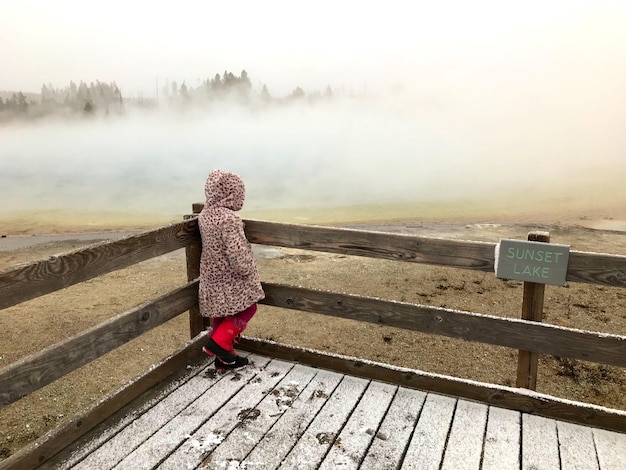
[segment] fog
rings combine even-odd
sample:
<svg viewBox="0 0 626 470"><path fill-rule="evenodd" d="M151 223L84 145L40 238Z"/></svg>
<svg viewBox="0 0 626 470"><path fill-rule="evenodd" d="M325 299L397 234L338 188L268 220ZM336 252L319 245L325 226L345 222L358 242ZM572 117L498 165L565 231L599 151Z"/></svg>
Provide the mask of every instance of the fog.
<svg viewBox="0 0 626 470"><path fill-rule="evenodd" d="M172 214L188 213L191 202L204 201L203 186L208 172L217 167L240 173L248 188L245 209L316 207L497 197L501 194L559 191L575 200L590 184L624 178L626 135L623 131L623 108L619 108L606 89L569 91L537 87L515 92L475 86L468 94L435 87L420 93L405 88L363 97L340 97L313 105L303 103L255 110L234 105L200 109L135 112L125 116L9 125L0 128L0 197L3 209L21 211L38 209L136 211Z"/></svg>
<svg viewBox="0 0 626 470"><path fill-rule="evenodd" d="M304 102L261 108L223 105L206 108L173 109L162 102L158 110L139 111L128 108L124 116L0 123L0 211L62 210L187 213L192 202L204 201L203 181L214 167L238 172L248 185L245 210L469 200L522 199L530 194L568 198L572 203L604 191L608 199L623 199L626 170L626 68L625 3L616 1L532 2L517 6L490 1L472 3L453 1L413 7L405 2L318 2L296 11L286 2L224 4L201 7L185 1L180 8L152 8L148 22L144 5L104 8L97 18L71 2L13 2L1 21L0 42L11 47L0 48L0 90L38 91L44 82L60 88L73 81L116 80L127 98L150 97L169 79L195 87L217 72L248 70L256 94L265 83L274 97L281 98L299 85L308 93L332 86L335 98L311 105Z"/></svg>

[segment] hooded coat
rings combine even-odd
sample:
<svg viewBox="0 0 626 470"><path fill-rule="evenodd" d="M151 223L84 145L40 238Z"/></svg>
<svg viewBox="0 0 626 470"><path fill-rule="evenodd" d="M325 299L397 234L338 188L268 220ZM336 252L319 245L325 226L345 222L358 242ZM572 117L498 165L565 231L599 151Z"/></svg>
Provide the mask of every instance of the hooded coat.
<svg viewBox="0 0 626 470"><path fill-rule="evenodd" d="M202 248L200 266L199 299L200 314L205 317L221 317L234 315L244 310L265 297L260 281L254 256L250 244L245 236L243 221L236 212L242 208L245 197L245 187L241 178L236 174L221 170L214 170L208 176L205 186L206 203L198 218L199 227L202 241Z"/></svg>

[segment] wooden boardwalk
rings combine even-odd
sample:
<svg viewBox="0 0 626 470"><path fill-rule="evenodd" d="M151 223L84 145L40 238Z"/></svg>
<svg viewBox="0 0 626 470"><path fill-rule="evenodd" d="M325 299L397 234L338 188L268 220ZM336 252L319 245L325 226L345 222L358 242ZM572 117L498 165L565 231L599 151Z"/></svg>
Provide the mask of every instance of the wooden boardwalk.
<svg viewBox="0 0 626 470"><path fill-rule="evenodd" d="M365 379L267 357L251 354L252 365L238 372L218 373L209 365L193 367L181 378L152 391L141 400L122 410L41 468L71 469L276 469L495 469L575 469L624 470L626 466L626 435L517 412L474 402Z"/></svg>

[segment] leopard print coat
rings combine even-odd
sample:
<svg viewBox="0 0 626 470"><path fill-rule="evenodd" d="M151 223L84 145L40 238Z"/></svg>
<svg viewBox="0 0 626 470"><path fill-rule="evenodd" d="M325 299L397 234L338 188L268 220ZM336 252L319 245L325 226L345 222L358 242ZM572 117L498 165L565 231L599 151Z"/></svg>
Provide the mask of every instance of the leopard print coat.
<svg viewBox="0 0 626 470"><path fill-rule="evenodd" d="M256 262L249 243L245 236L243 221L236 212L242 208L245 197L245 186L240 177L232 173L221 170L215 170L210 173L205 185L206 203L198 218L202 244L200 268L199 297L200 314L205 317L221 317L233 315L245 309L265 297L258 274Z"/></svg>

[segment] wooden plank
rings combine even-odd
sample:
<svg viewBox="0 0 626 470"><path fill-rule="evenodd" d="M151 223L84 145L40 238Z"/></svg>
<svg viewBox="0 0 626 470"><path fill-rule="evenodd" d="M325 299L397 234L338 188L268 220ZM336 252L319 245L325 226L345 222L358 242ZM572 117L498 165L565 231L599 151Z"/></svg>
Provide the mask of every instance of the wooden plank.
<svg viewBox="0 0 626 470"><path fill-rule="evenodd" d="M380 424L387 412L390 404L397 390L397 386L378 382L370 382L364 394L336 439L333 445L319 467L320 470L333 470L337 468L358 470L363 459L372 441L375 437Z"/></svg>
<svg viewBox="0 0 626 470"><path fill-rule="evenodd" d="M487 243L444 240L424 237L405 235L400 236L414 239L413 242L378 232L270 222L245 219L246 236L254 243L362 256L449 266L487 271L494 271L495 244ZM626 256L610 254L584 252L572 250L570 253L566 281L622 287L626 287ZM193 203L194 213L198 213L204 208L204 203ZM370 238L367 234L376 234ZM464 256L471 259L459 259Z"/></svg>
<svg viewBox="0 0 626 470"><path fill-rule="evenodd" d="M599 429L592 429L600 470L624 470L624 464L626 461L626 434L620 434Z"/></svg>
<svg viewBox="0 0 626 470"><path fill-rule="evenodd" d="M158 411L158 416L167 419L171 414L167 404L176 408L177 404L177 394L182 390L186 390L195 383L198 375L206 371L207 364L203 363L182 370L171 380L156 386L144 393L141 397L115 413L105 421L83 436L66 449L40 466L37 470L65 470L73 467L81 462L90 461L90 455L98 449L109 448L105 453L110 455L109 459L113 460L114 453L119 453L121 441L132 450L133 444L146 439L148 435L154 432L148 424L147 417Z"/></svg>
<svg viewBox="0 0 626 470"><path fill-rule="evenodd" d="M329 449L336 442L337 432L342 427L349 417L351 412L358 402L369 382L362 379L345 376L321 410L302 435L297 443L287 455L278 468L289 470L298 468L298 470L317 469Z"/></svg>
<svg viewBox="0 0 626 470"><path fill-rule="evenodd" d="M367 438L373 441L360 467L352 466L351 462L358 466L359 456L352 459L331 459L340 468L367 468L365 463L374 461L370 454L374 452L378 441L387 443L380 438L371 439L373 434L367 432L368 428L373 428L359 417L359 408L374 409L379 405L373 398L369 400L363 389L367 388L369 393L374 387L387 384L366 384L345 403L341 399L332 405L328 404L339 398L336 393L326 393L335 390L335 384L331 383L320 394L318 385L325 382L324 377L316 383L314 379L304 387L305 380L314 372L304 366L296 365L289 376L280 377L278 385L261 383L257 380L249 380L237 397L247 396L250 392L265 396L253 406L230 400L222 409L230 407L229 411L225 412L222 420L224 435L220 436L213 427L207 426L211 410L196 400L187 408L176 404L180 398L175 398L172 392L170 404L183 410L181 414L169 410L165 403L160 405L156 402L155 409L145 412L154 414L156 424L152 423L145 431L140 415L134 414L132 421L136 423L131 427L127 420L127 439L115 438L128 454L139 440L133 440L132 431L150 436L150 427L155 431L168 419L159 416L162 412L175 415L174 419L186 426L187 419L198 420L197 413L187 411L195 406L198 412L209 411L203 418L205 424L192 435L180 437L175 435L173 440L182 444L176 452L181 456L176 464L183 465L192 454L190 462L194 467L214 449L210 460L205 460L204 468L240 468L263 464L262 468L274 468L282 462L284 455L290 456L291 460L286 459L282 464L282 468L319 468L320 460L313 458L308 466L304 457L314 455L328 463L330 456L350 456L349 452L335 452L335 447L344 446L346 451L350 449L365 449ZM538 455L527 455L522 468L577 468L622 469L626 456L626 434L609 433L550 420L538 421L537 416L523 415L526 426L523 443L529 453L538 453ZM478 404L478 413L483 423L463 436L461 423L472 423L470 408L476 404L459 400L452 422L444 425L450 430L440 439L446 447L442 457L434 458L433 464L440 468L455 467L454 462L460 465L455 468L471 468L475 458L476 438L482 436L485 428L483 406ZM508 413L493 407L489 409L483 457L483 469L490 469L490 462L496 464L495 468L519 468L520 462L519 439L519 413L511 412L514 416L500 416L501 424L505 424L504 429L497 427L498 413ZM386 415L376 434L381 436L390 420L403 421L403 412L410 410L420 412L412 407L399 407L395 402L402 390L401 387L388 408L383 404L382 408L387 409ZM424 405L411 442L412 446L418 438L421 424L424 433L442 433L434 427L441 417L431 413L430 420ZM262 447L262 442L273 431L273 443L280 443L283 436L286 441L284 449L279 450L280 444L275 447L264 445L266 455L276 448L277 460L252 459L255 450ZM308 449L299 443L294 445L295 441L306 432L310 434L316 425L319 431L313 435L317 444L300 455L303 460L297 461L293 455L299 449ZM195 389L192 395L200 395L208 400L212 397L223 397L237 382L228 383L224 390L207 390L200 386ZM402 451L395 450L395 455L402 455L413 425L408 423L408 434L404 424L402 432L405 437L398 439L396 434L389 434L389 440L400 441L392 443ZM109 464L114 460L86 459L75 468L110 468ZM562 467L553 467L554 457L546 457L546 449L536 442L547 438L553 442L548 452L554 452ZM315 395L319 402L306 412L306 419L299 412L298 403L311 401ZM259 417L255 420L245 418L234 425L232 418L248 407L246 416L254 416L254 410L259 410ZM599 468L586 464L585 458L595 459L593 444L589 439L592 431L598 454ZM324 410L327 417L338 411L345 416L330 424L323 416ZM412 468L413 462L409 448L404 459L404 468ZM384 465L391 460L377 460L379 466L370 468L396 468L394 464ZM109 453L112 447L104 445L99 441L97 452ZM4 467L2 461L0 468L33 468L37 465L11 465ZM429 468L427 458L422 454L421 466L416 468ZM441 397L429 394L429 400L452 400L448 397ZM223 380L235 378L239 373L223 375ZM41 467L46 468L71 468L55 464ZM465 460L452 459L453 454L466 456ZM148 465L137 467L133 460L130 468L152 468ZM426 445L426 452L433 456L432 446ZM468 441L475 443L469 449L462 443ZM372 422L380 422L382 417L380 413L378 417L372 418ZM315 371L319 374L338 375L331 372ZM422 392L404 389L408 392L424 395ZM296 375L295 368L302 370L302 376ZM293 429L293 435L286 434L285 429ZM157 462L155 468L168 468ZM184 445L188 445L188 452L181 452ZM546 433L545 423L553 430ZM413 424L417 417L407 417ZM179 391L185 392L185 385L181 385ZM348 445L349 442L362 442L357 445ZM296 388L298 392L293 402L287 403L294 398ZM169 432L160 437L166 440ZM163 427L172 427L168 421ZM127 468L123 462L118 468ZM346 376L343 381L354 379ZM248 459L241 456L248 452ZM243 445L242 449L236 449L237 445ZM517 443L513 442L517 432ZM329 402L322 406L327 397ZM192 455L199 454L200 460ZM170 397L169 391L163 397ZM263 392L257 391L261 385ZM283 413L281 406L287 408ZM196 375L197 379L206 379ZM280 421L290 416L285 422ZM255 356L251 356L256 363Z"/></svg>
<svg viewBox="0 0 626 470"><path fill-rule="evenodd" d="M245 422L253 420L257 413L256 408L259 404L290 371L294 364L273 359L267 366L257 370L256 376L241 393L234 395L217 409L215 413L206 413L206 406L199 409L205 416L201 425L191 432L187 432L188 439L181 441L177 435L178 448L164 460L158 462L158 470L179 470L183 468L195 468L200 465L207 465L211 468L216 468L211 463L213 449L229 435L236 428ZM127 466L128 468L139 469L151 468L141 459L140 464ZM212 400L220 400L220 395L213 395ZM172 435L168 434L167 439L172 441ZM243 370L250 369L250 365ZM183 423L187 427L187 420ZM142 456L143 452L137 455ZM124 464L135 462L131 461Z"/></svg>
<svg viewBox="0 0 626 470"><path fill-rule="evenodd" d="M361 465L359 470L377 470L391 468L397 468L403 457L405 449L408 445L426 397L426 393L403 387L399 387L385 418L374 439Z"/></svg>
<svg viewBox="0 0 626 470"><path fill-rule="evenodd" d="M522 319L537 322L541 322L543 317L545 285L531 282L524 282L523 286ZM536 390L539 354L537 352L520 349L518 355L516 386L522 388L527 388L532 390ZM549 232L530 232L527 240L545 243L549 243L550 237Z"/></svg>
<svg viewBox="0 0 626 470"><path fill-rule="evenodd" d="M272 283L262 283L266 296L260 303L273 306L384 325L490 344L531 351L563 357L568 357L610 365L626 367L626 336L622 336L578 330L513 318L505 318L455 310L361 296Z"/></svg>
<svg viewBox="0 0 626 470"><path fill-rule="evenodd" d="M187 280L190 282L199 278L200 272L200 264L202 248L201 238L197 237L194 241L188 243L185 248L185 252L187 272ZM210 320L201 316L198 301L189 309L190 338L197 336L202 331L206 329L210 326Z"/></svg>
<svg viewBox="0 0 626 470"><path fill-rule="evenodd" d="M443 470L456 470L460 468L467 470L475 469L477 470L481 468L481 458L483 446L483 440L485 432L487 419L488 406L483 404L472 402L465 400L458 400L441 468Z"/></svg>
<svg viewBox="0 0 626 470"><path fill-rule="evenodd" d="M198 337L184 345L177 351L118 389L106 395L100 400L67 420L34 442L24 447L4 460L0 461L0 470L19 468L24 469L35 468L47 461L63 449L68 448L71 444L148 390L174 374L184 371L187 366L196 364L200 361L206 361L206 357L200 348L204 343L204 338Z"/></svg>
<svg viewBox="0 0 626 470"><path fill-rule="evenodd" d="M572 282L588 283L618 287L626 287L626 256L621 255L581 252L572 250L570 253L566 280Z"/></svg>
<svg viewBox="0 0 626 470"><path fill-rule="evenodd" d="M296 365L252 411L249 415L249 419L243 419L223 441L204 460L204 466L210 468L226 468L230 467L241 468L241 463L257 444L285 413L293 407L296 402L311 399L313 391L308 385L316 374L316 370L306 366ZM259 468L268 468L267 463L262 461L256 461L255 463L245 465ZM309 393L300 398L308 389Z"/></svg>
<svg viewBox="0 0 626 470"><path fill-rule="evenodd" d="M99 243L86 248L51 257L14 268L0 272L0 310L37 297L137 263L184 247L189 243L196 241L199 236L196 218L184 222L170 225L118 240Z"/></svg>
<svg viewBox="0 0 626 470"><path fill-rule="evenodd" d="M105 321L68 339L19 360L0 370L0 407L11 403L46 385L68 373L94 360L117 347L166 322L189 309L197 301L197 280L158 298Z"/></svg>
<svg viewBox="0 0 626 470"><path fill-rule="evenodd" d="M527 390L485 383L378 363L351 357L277 343L271 341L244 337L239 344L239 348L260 354L336 371L354 376L391 383L415 389L435 392L476 401L514 410L522 411L619 432L626 432L626 412L584 403L576 402Z"/></svg>
<svg viewBox="0 0 626 470"><path fill-rule="evenodd" d="M401 466L401 470L439 470L445 449L447 438L453 418L457 400L442 395L428 394L422 408L418 422Z"/></svg>
<svg viewBox="0 0 626 470"><path fill-rule="evenodd" d="M517 411L509 410L496 407L489 407L487 426L484 445L481 470L500 470L504 469L511 470L519 469L520 465L520 445L521 423L521 414Z"/></svg>
<svg viewBox="0 0 626 470"><path fill-rule="evenodd" d="M149 409L144 412L116 434L79 462L72 468L79 469L112 468L125 458L151 436L173 419L219 381L227 379L225 375L207 373L213 369L204 369L203 373L196 374L189 380L170 393L164 396Z"/></svg>
<svg viewBox="0 0 626 470"><path fill-rule="evenodd" d="M582 426L557 420L557 430L559 445L560 462L561 468L575 470L599 470L598 460L594 443L592 428ZM622 462L626 467L626 461Z"/></svg>
<svg viewBox="0 0 626 470"><path fill-rule="evenodd" d="M248 239L254 243L362 256L449 266L487 271L494 271L495 244L476 242L457 241L445 240L442 244L440 239L403 235L399 236L414 239L414 243L378 232L281 223L244 219ZM626 256L609 254L584 252L571 250L566 278L569 281L622 287L626 287ZM468 257L477 256L476 260L462 260L455 264L455 259L449 259L448 254L455 256L464 255ZM193 214L199 213L204 207L204 203L193 203ZM376 235L368 238L367 233ZM441 251L447 255L441 256ZM420 256L415 258L417 252Z"/></svg>
<svg viewBox="0 0 626 470"><path fill-rule="evenodd" d="M359 256L462 268L483 271L494 271L495 243L449 240L401 234L316 226L279 223L245 219L245 230L248 240L253 243Z"/></svg>
<svg viewBox="0 0 626 470"><path fill-rule="evenodd" d="M556 422L557 421L534 415L522 414L522 446L521 453L522 469L527 470L552 470L560 468L559 452Z"/></svg>
<svg viewBox="0 0 626 470"><path fill-rule="evenodd" d="M262 371L264 366L269 363L269 359L257 356L249 357L254 363L253 367L247 367L238 372L230 372L227 376L220 380L186 408L130 453L118 464L118 468L150 469L158 466L166 458L187 440L194 442L191 437L203 424L233 397L237 395L242 389ZM206 436L208 440L212 436Z"/></svg>
<svg viewBox="0 0 626 470"><path fill-rule="evenodd" d="M342 379L342 375L329 371L317 370L317 373L290 408L281 415L275 425L263 436L255 447L241 463L240 468L262 468L266 469L277 468L284 458L295 445Z"/></svg>

